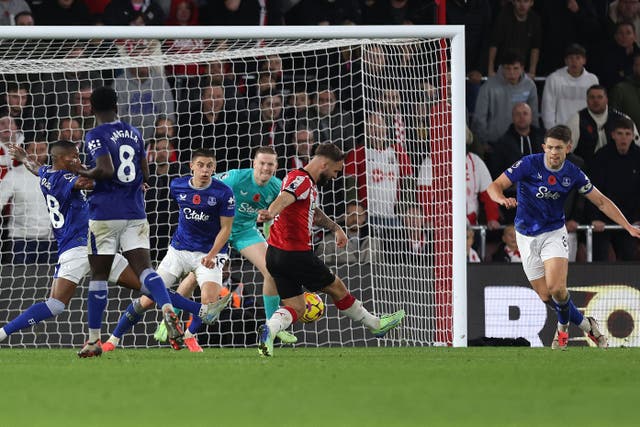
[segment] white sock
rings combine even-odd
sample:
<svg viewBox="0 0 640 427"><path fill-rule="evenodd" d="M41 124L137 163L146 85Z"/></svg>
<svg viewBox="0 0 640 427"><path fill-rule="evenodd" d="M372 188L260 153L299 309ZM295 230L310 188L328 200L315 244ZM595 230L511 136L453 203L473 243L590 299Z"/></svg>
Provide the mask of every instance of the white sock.
<svg viewBox="0 0 640 427"><path fill-rule="evenodd" d="M339 310L342 314L351 319L362 324L370 330L374 330L380 328L380 319L367 311L364 307L361 301L356 299L352 305L352 306L345 310Z"/></svg>
<svg viewBox="0 0 640 427"><path fill-rule="evenodd" d="M8 336L5 331L4 328L0 328L0 342L4 341L7 337Z"/></svg>
<svg viewBox="0 0 640 427"><path fill-rule="evenodd" d="M107 342L109 342L113 344L114 346L118 346L121 339L113 335L111 335Z"/></svg>
<svg viewBox="0 0 640 427"><path fill-rule="evenodd" d="M267 325L270 331L270 335L273 337L279 332L289 327L293 322L293 318L290 312L287 309L281 308L274 312L270 319L267 321Z"/></svg>
<svg viewBox="0 0 640 427"><path fill-rule="evenodd" d="M588 317L584 317L582 322L578 325L579 328L585 332L591 332L591 325L587 318Z"/></svg>
<svg viewBox="0 0 640 427"><path fill-rule="evenodd" d="M558 323L558 330L562 332L568 332L569 325L568 323L563 325L563 324Z"/></svg>
<svg viewBox="0 0 640 427"><path fill-rule="evenodd" d="M188 327L184 332L184 339L191 338L195 336L195 335L188 330Z"/></svg>
<svg viewBox="0 0 640 427"><path fill-rule="evenodd" d="M89 337L88 342L94 342L100 339L101 329L89 329Z"/></svg>

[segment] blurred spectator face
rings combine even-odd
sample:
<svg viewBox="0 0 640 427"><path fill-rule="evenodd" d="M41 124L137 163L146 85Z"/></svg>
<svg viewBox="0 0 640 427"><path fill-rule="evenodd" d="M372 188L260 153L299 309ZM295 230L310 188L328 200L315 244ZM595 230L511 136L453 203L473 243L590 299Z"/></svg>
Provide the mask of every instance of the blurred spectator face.
<svg viewBox="0 0 640 427"><path fill-rule="evenodd" d="M608 102L608 97L603 89L593 89L587 92L587 105L590 111L596 114L603 114L607 108Z"/></svg>
<svg viewBox="0 0 640 427"><path fill-rule="evenodd" d="M636 17L638 13L639 9L638 7L640 3L638 0L619 0L617 6L617 10L616 10L619 21L633 21Z"/></svg>
<svg viewBox="0 0 640 427"><path fill-rule="evenodd" d="M501 67L503 78L510 84L514 85L518 83L522 75L523 71L523 66L520 62L516 62L512 64L502 64Z"/></svg>
<svg viewBox="0 0 640 427"><path fill-rule="evenodd" d="M295 108L296 112L304 114L307 110L309 105L309 95L305 92L296 92L291 95L291 103Z"/></svg>
<svg viewBox="0 0 640 427"><path fill-rule="evenodd" d="M505 244L508 247L513 250L518 250L517 242L516 238L516 234L514 226L510 225L505 227L503 231L502 240Z"/></svg>
<svg viewBox="0 0 640 427"><path fill-rule="evenodd" d="M164 138L159 138L161 139L157 139L155 143L150 150L149 156L154 159L154 163L161 165L168 164L170 155L174 148L168 139Z"/></svg>
<svg viewBox="0 0 640 427"><path fill-rule="evenodd" d="M29 158L37 162L42 165L47 164L48 160L48 146L47 142L30 142L25 149L27 153Z"/></svg>
<svg viewBox="0 0 640 427"><path fill-rule="evenodd" d="M278 75L282 74L283 69L282 66L282 62L281 58L277 55L270 55L266 64L266 70L264 71L269 71L270 73Z"/></svg>
<svg viewBox="0 0 640 427"><path fill-rule="evenodd" d="M16 16L15 21L15 25L20 26L31 26L35 25L33 17L30 13L21 13Z"/></svg>
<svg viewBox="0 0 640 427"><path fill-rule="evenodd" d="M74 119L67 119L62 120L59 125L58 140L62 140L69 141L76 143L81 143L83 138L83 131L78 121Z"/></svg>
<svg viewBox="0 0 640 427"><path fill-rule="evenodd" d="M215 113L222 112L224 105L224 89L220 86L210 86L203 89L202 100L202 112L207 113L211 112Z"/></svg>
<svg viewBox="0 0 640 427"><path fill-rule="evenodd" d="M262 100L261 105L261 115L263 120L269 122L274 121L280 118L282 111L282 101L281 97L277 95L267 96Z"/></svg>
<svg viewBox="0 0 640 427"><path fill-rule="evenodd" d="M513 0L514 13L517 17L521 19L525 19L533 5L534 1L532 0Z"/></svg>
<svg viewBox="0 0 640 427"><path fill-rule="evenodd" d="M172 120L168 118L161 118L156 121L155 126L155 131L154 135L156 139L161 138L174 138L176 133L174 124Z"/></svg>
<svg viewBox="0 0 640 427"><path fill-rule="evenodd" d="M626 48L632 48L635 41L635 30L633 24L622 24L618 26L614 35L614 39L619 46Z"/></svg>
<svg viewBox="0 0 640 427"><path fill-rule="evenodd" d="M259 75L258 83L259 87L259 94L263 94L272 92L276 88L277 82L274 77L269 72L264 72Z"/></svg>
<svg viewBox="0 0 640 427"><path fill-rule="evenodd" d="M13 89L8 92L6 96L6 103L9 108L11 117L21 117L23 108L26 107L28 100L28 91L22 87L17 89Z"/></svg>
<svg viewBox="0 0 640 427"><path fill-rule="evenodd" d="M634 136L633 129L620 128L616 128L612 131L611 136L615 143L617 151L621 155L626 155L628 152L633 141Z"/></svg>
<svg viewBox="0 0 640 427"><path fill-rule="evenodd" d="M581 75L584 69L584 66L586 62L586 58L582 55L576 54L572 54L565 57L565 64L568 68L568 72L573 76L577 76Z"/></svg>
<svg viewBox="0 0 640 427"><path fill-rule="evenodd" d="M532 113L531 109L529 105L525 103L519 103L514 106L512 113L512 119L514 126L517 131L528 131L532 123Z"/></svg>
<svg viewBox="0 0 640 427"><path fill-rule="evenodd" d="M380 46L373 46L366 50L363 59L363 64L366 68L368 70L375 73L380 73L383 69L386 63L385 55Z"/></svg>
<svg viewBox="0 0 640 427"><path fill-rule="evenodd" d="M241 2L241 0L224 0L224 4L226 9L230 11L235 12L239 9Z"/></svg>
<svg viewBox="0 0 640 427"><path fill-rule="evenodd" d="M191 4L187 1L183 1L177 4L176 11L176 19L179 24L186 25L190 21L192 13Z"/></svg>
<svg viewBox="0 0 640 427"><path fill-rule="evenodd" d="M295 133L296 152L298 157L304 159L309 159L310 157L311 148L314 142L314 138L313 133L307 130L300 130Z"/></svg>
<svg viewBox="0 0 640 427"><path fill-rule="evenodd" d="M366 214L364 209L361 205L354 203L347 205L346 214L346 218L345 223L348 230L352 232L356 232L365 224L366 220Z"/></svg>
<svg viewBox="0 0 640 427"><path fill-rule="evenodd" d="M369 115L369 117L366 126L366 132L370 146L376 148L380 149L384 149L386 145L387 133L386 124L382 116L378 114L373 113Z"/></svg>
<svg viewBox="0 0 640 427"><path fill-rule="evenodd" d="M10 116L7 116L0 118L0 142L5 143L14 143L17 141L18 133L18 129L14 119Z"/></svg>
<svg viewBox="0 0 640 427"><path fill-rule="evenodd" d="M81 87L79 91L73 94L72 103L72 107L76 114L82 117L89 117L93 115L90 100L92 90L91 87Z"/></svg>
<svg viewBox="0 0 640 427"><path fill-rule="evenodd" d="M69 8L73 5L74 1L75 0L57 0L58 5L62 8L64 9L68 9Z"/></svg>
<svg viewBox="0 0 640 427"><path fill-rule="evenodd" d="M317 106L319 114L322 117L327 116L333 112L335 108L336 100L335 96L331 90L325 90L318 93L317 98Z"/></svg>
<svg viewBox="0 0 640 427"><path fill-rule="evenodd" d="M129 23L130 26L144 26L145 24L144 17L140 15L138 15L138 16L131 20Z"/></svg>
<svg viewBox="0 0 640 427"><path fill-rule="evenodd" d="M150 73L150 68L148 67L137 67L132 70L133 75L140 79L145 79L149 77Z"/></svg>
<svg viewBox="0 0 640 427"><path fill-rule="evenodd" d="M394 113L400 109L401 100L399 91L395 90L386 90L384 97L385 100L384 107L389 113Z"/></svg>
<svg viewBox="0 0 640 427"><path fill-rule="evenodd" d="M422 230L424 227L424 216L421 208L417 206L412 206L407 209L405 216L403 218L404 224L407 229L416 231L417 230Z"/></svg>

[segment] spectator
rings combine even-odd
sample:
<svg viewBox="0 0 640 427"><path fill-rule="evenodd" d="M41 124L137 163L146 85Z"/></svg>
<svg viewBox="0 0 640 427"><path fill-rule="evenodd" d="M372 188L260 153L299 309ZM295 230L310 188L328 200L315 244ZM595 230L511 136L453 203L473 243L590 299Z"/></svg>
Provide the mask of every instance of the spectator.
<svg viewBox="0 0 640 427"><path fill-rule="evenodd" d="M15 15L14 20L16 26L31 26L35 25L35 22L32 13L29 11L23 11Z"/></svg>
<svg viewBox="0 0 640 427"><path fill-rule="evenodd" d="M417 25L434 24L435 11L433 2L426 2L419 0L377 0L373 1L365 2L362 12L364 24L375 25L409 25L413 24Z"/></svg>
<svg viewBox="0 0 640 427"><path fill-rule="evenodd" d="M8 152L8 144L23 145L25 140L23 134L17 127L14 119L6 111L1 113L0 114L0 179L2 179L13 166L17 166L17 163L12 160Z"/></svg>
<svg viewBox="0 0 640 427"><path fill-rule="evenodd" d="M616 30L616 24L623 22L627 22L632 23L636 31L636 43L640 43L640 38L638 38L638 30L640 30L640 2L637 0L614 0L608 5L607 22L608 29L610 34L614 34Z"/></svg>
<svg viewBox="0 0 640 427"><path fill-rule="evenodd" d="M324 255L326 264L349 265L362 264L369 263L370 259L369 230L367 222L367 215L364 207L356 202L351 202L346 206L345 225L345 231L348 238L347 246L340 248L336 246L334 232L325 232L323 239L317 246L316 252L318 256Z"/></svg>
<svg viewBox="0 0 640 427"><path fill-rule="evenodd" d="M402 217L403 225L403 238L394 243L398 245L398 251L401 255L408 256L409 262L415 265L424 265L424 262L418 261L417 257L423 256L432 252L429 245L430 241L429 234L427 230L424 212L421 206L415 204L408 205Z"/></svg>
<svg viewBox="0 0 640 427"><path fill-rule="evenodd" d="M37 119L39 114L35 112L32 106L32 99L29 91L29 87L26 83L8 82L6 88L5 105L7 106L9 114L14 120L17 127L24 134L26 141L33 141L36 131L42 130L44 121Z"/></svg>
<svg viewBox="0 0 640 427"><path fill-rule="evenodd" d="M502 238L502 242L498 247L492 258L492 262L504 262L511 263L522 262L518 248L514 224L509 224L503 229Z"/></svg>
<svg viewBox="0 0 640 427"><path fill-rule="evenodd" d="M596 4L603 0L535 0L534 9L540 14L543 31L542 36L541 55L538 67L538 75L547 75L563 66L566 50L571 44L577 43L586 47L588 52L595 52L591 49L605 38L605 33Z"/></svg>
<svg viewBox="0 0 640 427"><path fill-rule="evenodd" d="M165 25L178 26L195 25L199 25L199 11L198 6L195 0L171 0L171 4L169 13L165 23Z"/></svg>
<svg viewBox="0 0 640 427"><path fill-rule="evenodd" d="M314 134L308 127L301 126L293 133L290 145L289 146L292 152L291 155L287 155L286 159L287 163L287 172L296 169L302 168L309 162L313 148L315 144ZM278 155L279 160L285 156Z"/></svg>
<svg viewBox="0 0 640 427"><path fill-rule="evenodd" d="M602 85L609 89L621 81L626 77L632 75L633 63L633 57L640 52L640 48L636 42L636 30L633 24L628 22L622 22L617 24L613 39L605 43L600 47L601 51L597 57L598 61L593 63L593 71L599 78Z"/></svg>
<svg viewBox="0 0 640 427"><path fill-rule="evenodd" d="M48 201L46 203L40 189L40 181L38 177L29 172L23 164L11 169L0 183L0 211L11 200L11 214L7 225L9 241L4 246L2 262L15 264L52 263L55 257L55 245L51 238L49 213L47 209ZM47 142L33 142L26 145L26 150L30 157L42 164L47 164Z"/></svg>
<svg viewBox="0 0 640 427"><path fill-rule="evenodd" d="M516 51L525 61L521 64L528 69L528 74L531 78L535 76L540 53L542 27L539 15L531 9L533 5L533 0L513 0L513 4L508 4L503 8L494 24L489 47L488 66L488 76L495 76L495 64L504 64L504 56L510 51Z"/></svg>
<svg viewBox="0 0 640 427"><path fill-rule="evenodd" d="M260 99L260 107L254 119L252 120L250 132L251 139L251 146L256 147L266 145L271 146L277 151L279 158L279 167L275 175L282 178L287 171L282 169L286 164L282 158L287 155L286 140L286 134L285 123L283 117L283 101L282 94L278 93L266 95Z"/></svg>
<svg viewBox="0 0 640 427"><path fill-rule="evenodd" d="M288 11L285 18L287 25L356 25L362 23L362 19L358 0L302 0Z"/></svg>
<svg viewBox="0 0 640 427"><path fill-rule="evenodd" d="M352 115L350 111L344 111L339 107L335 91L329 88L321 88L315 96L315 108L317 113L318 123L318 135L317 142L322 143L331 142L335 144L345 152L354 148L354 132Z"/></svg>
<svg viewBox="0 0 640 427"><path fill-rule="evenodd" d="M579 195L577 189L573 188L567 197L564 205L565 219L565 224L568 234L568 239L569 253L568 258L569 262L575 262L577 258L579 244L578 237L578 226L585 221L585 217L584 213L585 207L585 198ZM573 153L568 153L566 159L584 171L584 167L585 163L583 159Z"/></svg>
<svg viewBox="0 0 640 427"><path fill-rule="evenodd" d="M548 129L559 124L565 124L571 116L586 106L584 94L589 87L598 84L598 77L585 70L586 56L586 50L578 44L571 44L565 52L565 67L557 70L547 77L544 87L541 110L544 126Z"/></svg>
<svg viewBox="0 0 640 427"><path fill-rule="evenodd" d="M482 261L481 257L478 254L473 247L475 240L475 233L473 229L467 226L466 236L467 236L466 240L467 252L467 263L481 263Z"/></svg>
<svg viewBox="0 0 640 427"><path fill-rule="evenodd" d="M26 11L31 12L29 5L23 0L0 0L0 25L13 25L14 23L13 18L20 13Z"/></svg>
<svg viewBox="0 0 640 427"><path fill-rule="evenodd" d="M610 103L611 107L630 117L635 124L640 123L640 53L634 55L633 70L633 74L613 87L610 93Z"/></svg>
<svg viewBox="0 0 640 427"><path fill-rule="evenodd" d="M269 25L276 25L281 24L280 19L281 14L277 9L277 2L262 2L258 0L221 0L208 2L208 6L203 9L201 15L205 25L224 26L246 26Z"/></svg>
<svg viewBox="0 0 640 427"><path fill-rule="evenodd" d="M491 7L488 0L449 0L446 4L447 24L460 24L465 26L465 61L466 71L468 74L474 72L479 74L480 76L487 73L487 54L489 35L491 31L492 20L491 13Z"/></svg>
<svg viewBox="0 0 640 427"><path fill-rule="evenodd" d="M165 116L160 116L156 119L155 126L154 139L166 138L171 140L176 137L176 127L174 122L169 118Z"/></svg>
<svg viewBox="0 0 640 427"><path fill-rule="evenodd" d="M633 143L634 123L629 119L623 118L616 121L612 127L611 137L614 142L600 149L595 155L590 174L593 185L614 202L625 216L634 224L640 223L640 168L640 148ZM636 240L623 230L604 230L604 225L613 223L606 216L589 204L588 212L591 223L594 227L593 242L593 261L609 261L609 245L613 246L618 261L634 261L637 245Z"/></svg>
<svg viewBox="0 0 640 427"><path fill-rule="evenodd" d="M165 21L165 15L161 7L153 0L113 0L104 8L103 21L105 25L163 25Z"/></svg>
<svg viewBox="0 0 640 427"><path fill-rule="evenodd" d="M67 118L61 118L58 124L57 129L57 134L56 139L64 141L70 141L74 143L78 148L81 153L83 152L84 134L84 129L82 128L80 123L77 119L73 118L65 117Z"/></svg>
<svg viewBox="0 0 640 427"><path fill-rule="evenodd" d="M38 25L89 25L93 23L92 19L86 4L81 0L50 0L43 3L37 8L34 11Z"/></svg>
<svg viewBox="0 0 640 427"><path fill-rule="evenodd" d="M532 113L532 123L538 124L538 100L537 89L534 82L524 73L522 60L517 53L513 52L504 55L497 74L489 78L485 84L481 86L476 105L472 129L478 137L480 142L486 146L494 144L508 128L511 123L513 106L520 101L526 103L530 106Z"/></svg>
<svg viewBox="0 0 640 427"><path fill-rule="evenodd" d="M90 99L93 88L93 83L89 80L85 80L80 82L77 90L72 93L70 99L70 104L69 115L79 122L81 130L89 130L95 128L95 119L90 102Z"/></svg>
<svg viewBox="0 0 640 427"><path fill-rule="evenodd" d="M118 116L139 129L145 139L152 138L155 130L154 124L156 119L160 114L174 119L174 113L175 109L173 96L168 83L163 74L154 67L142 66L126 69L125 73L115 79L114 88L119 95L118 110Z"/></svg>
<svg viewBox="0 0 640 427"><path fill-rule="evenodd" d="M595 152L609 143L613 129L613 124L621 118L626 116L614 109L608 107L608 100L607 91L605 87L601 85L593 85L587 91L587 107L579 111L570 118L567 124L571 131L573 141L572 148L572 152L581 157L585 163L585 172L589 172L592 164ZM634 124L634 140L636 144L640 144L640 138Z"/></svg>
<svg viewBox="0 0 640 427"><path fill-rule="evenodd" d="M102 22L102 16L104 13L106 6L113 0L84 0L84 4L85 3L91 16L95 22Z"/></svg>
<svg viewBox="0 0 640 427"><path fill-rule="evenodd" d="M218 85L208 85L202 89L200 102L195 104L193 110L180 114L179 129L179 146L180 160L187 165L190 161L192 151L201 148L215 150L217 159L217 172L223 172L231 169L251 166L251 149L245 123L248 121L241 116L242 112L224 110L225 101L224 96L224 89Z"/></svg>
<svg viewBox="0 0 640 427"><path fill-rule="evenodd" d="M513 106L512 115L512 122L505 134L498 140L488 158L491 175L494 179L501 175L507 168L526 155L543 152L542 145L544 142L544 132L539 128L532 125L532 111L528 104L521 102ZM515 187L512 193L507 192L507 194L515 195Z"/></svg>

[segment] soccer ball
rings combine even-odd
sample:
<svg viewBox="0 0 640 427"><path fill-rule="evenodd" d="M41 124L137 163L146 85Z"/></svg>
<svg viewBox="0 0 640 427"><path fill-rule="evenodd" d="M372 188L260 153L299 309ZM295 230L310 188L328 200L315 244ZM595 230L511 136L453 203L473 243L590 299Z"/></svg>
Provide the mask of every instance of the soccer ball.
<svg viewBox="0 0 640 427"><path fill-rule="evenodd" d="M306 305L304 313L300 320L304 323L308 323L316 321L321 318L325 310L325 306L323 301L317 293L304 292L305 305Z"/></svg>

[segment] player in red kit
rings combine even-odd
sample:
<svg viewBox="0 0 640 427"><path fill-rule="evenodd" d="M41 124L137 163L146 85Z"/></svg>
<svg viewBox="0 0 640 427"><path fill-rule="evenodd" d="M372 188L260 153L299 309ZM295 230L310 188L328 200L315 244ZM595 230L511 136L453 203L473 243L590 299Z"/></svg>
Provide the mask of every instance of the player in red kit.
<svg viewBox="0 0 640 427"><path fill-rule="evenodd" d="M337 247L344 247L348 239L341 227L329 218L316 205L318 193L317 186L321 186L336 178L343 168L344 154L335 144L327 143L318 146L312 159L305 167L291 172L284 178L280 194L267 210L260 210L258 220L263 221L275 220L270 230L266 260L267 268L273 277L281 300L281 307L259 328L258 335L259 353L264 356L273 356L273 340L278 332L287 328L305 313L305 301L303 295L303 287L312 292L320 291L329 295L340 312L351 319L361 323L376 337L382 337L390 330L399 325L405 314L404 309L391 314L378 317L368 312L360 301L351 295L342 280L333 274L325 264L312 251L312 226L317 225L331 230L335 233Z"/></svg>

